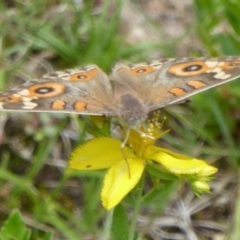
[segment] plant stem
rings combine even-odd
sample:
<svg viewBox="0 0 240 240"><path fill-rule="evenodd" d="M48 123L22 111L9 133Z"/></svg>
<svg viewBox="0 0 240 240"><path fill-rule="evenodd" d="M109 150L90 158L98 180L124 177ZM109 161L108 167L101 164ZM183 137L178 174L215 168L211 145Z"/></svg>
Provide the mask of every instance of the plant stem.
<svg viewBox="0 0 240 240"><path fill-rule="evenodd" d="M133 212L132 219L129 229L129 235L128 240L133 240L135 239L135 235L137 222L138 215L140 208L140 207L142 200L142 195L145 179L145 175L144 172L138 185L136 200L135 201L135 207Z"/></svg>
<svg viewBox="0 0 240 240"><path fill-rule="evenodd" d="M107 212L105 224L103 235L103 239L108 240L112 239L111 238L111 231L112 225L113 215L114 209L111 209L111 210Z"/></svg>

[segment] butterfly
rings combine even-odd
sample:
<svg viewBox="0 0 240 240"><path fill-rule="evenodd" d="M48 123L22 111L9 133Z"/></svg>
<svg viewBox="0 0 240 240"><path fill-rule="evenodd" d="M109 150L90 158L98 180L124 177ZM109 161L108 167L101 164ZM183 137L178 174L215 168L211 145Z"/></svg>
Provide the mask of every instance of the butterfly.
<svg viewBox="0 0 240 240"><path fill-rule="evenodd" d="M27 82L21 86L2 93L0 93L0 111L46 112L63 112L80 114L95 115L116 116L122 119L130 126L137 126L145 121L149 112L185 100L191 96L198 93L240 77L240 57L231 56L233 57L209 58L194 58L162 59L148 63L128 64L116 64L109 76L95 65L89 65L82 68L78 68L70 70L58 71L44 75L42 78Z"/></svg>

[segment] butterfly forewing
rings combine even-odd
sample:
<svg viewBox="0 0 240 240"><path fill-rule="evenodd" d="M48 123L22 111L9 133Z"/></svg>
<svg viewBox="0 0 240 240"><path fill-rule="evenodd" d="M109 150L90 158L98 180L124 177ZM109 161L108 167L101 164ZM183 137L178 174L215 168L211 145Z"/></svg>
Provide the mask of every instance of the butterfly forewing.
<svg viewBox="0 0 240 240"><path fill-rule="evenodd" d="M44 75L41 79L30 81L19 87L0 94L0 108L4 111L9 111L13 110L17 111L34 112L67 112L84 114L103 115L106 113L113 114L113 106L111 102L112 96L112 88L108 76L96 66L92 65L84 68L80 68L72 70L60 71Z"/></svg>
<svg viewBox="0 0 240 240"><path fill-rule="evenodd" d="M169 99L168 105L185 99L195 94L238 78L240 75L240 57L229 57L227 58L213 58L180 60L176 60L167 64L166 68L163 67L162 71L159 75L159 83L161 82L160 78L169 83L166 91L172 95ZM163 88L160 83L160 85L158 88L159 92ZM159 107L155 104L156 108Z"/></svg>
<svg viewBox="0 0 240 240"><path fill-rule="evenodd" d="M143 74L139 74L139 79L141 79L141 86L140 90L144 89L144 104L148 111L160 108L186 99L195 94L238 78L240 75L240 57L224 57L222 58L192 58L170 59L162 61L162 66L157 68L151 73L156 75L150 80L151 84L149 84L148 76ZM136 84L135 89L139 89ZM146 69L145 65L144 69Z"/></svg>

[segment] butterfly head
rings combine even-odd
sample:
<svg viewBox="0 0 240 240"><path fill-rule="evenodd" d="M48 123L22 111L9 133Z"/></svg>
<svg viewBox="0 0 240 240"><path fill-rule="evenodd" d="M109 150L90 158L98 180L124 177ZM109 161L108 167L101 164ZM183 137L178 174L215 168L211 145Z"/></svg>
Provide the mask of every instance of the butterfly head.
<svg viewBox="0 0 240 240"><path fill-rule="evenodd" d="M138 129L142 124L142 123L146 121L147 117L147 114L143 111L138 111L136 110L132 112L124 112L121 117L123 120L125 124L123 125L127 125L130 128L134 129Z"/></svg>

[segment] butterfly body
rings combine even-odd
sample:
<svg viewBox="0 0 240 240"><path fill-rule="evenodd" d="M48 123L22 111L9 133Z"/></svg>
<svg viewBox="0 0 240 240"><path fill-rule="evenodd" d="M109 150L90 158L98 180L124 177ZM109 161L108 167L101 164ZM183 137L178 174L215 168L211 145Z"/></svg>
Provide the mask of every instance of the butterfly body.
<svg viewBox="0 0 240 240"><path fill-rule="evenodd" d="M191 58L169 59L162 59L148 63L131 64L127 65L123 64L118 64L114 67L110 76L105 73L95 65L89 65L85 67L71 70L59 71L44 75L41 79L30 81L17 88L1 93L0 94L0 111L48 112L64 112L82 114L97 115L116 116L120 117L131 126L137 125L145 120L150 111L184 100L195 94L240 77L240 57L224 57L220 58Z"/></svg>

